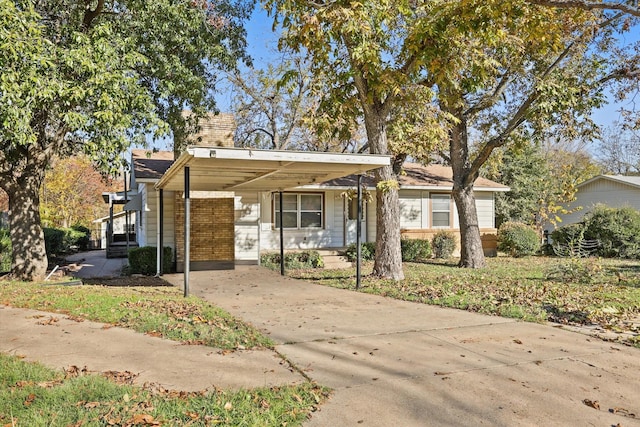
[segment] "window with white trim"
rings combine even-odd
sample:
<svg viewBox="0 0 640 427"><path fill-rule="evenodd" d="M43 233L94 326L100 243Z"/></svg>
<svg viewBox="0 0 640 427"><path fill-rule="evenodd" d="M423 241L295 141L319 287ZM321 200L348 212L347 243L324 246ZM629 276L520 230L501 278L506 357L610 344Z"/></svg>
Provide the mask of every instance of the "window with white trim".
<svg viewBox="0 0 640 427"><path fill-rule="evenodd" d="M451 228L451 196L448 194L431 194L431 208L432 228Z"/></svg>
<svg viewBox="0 0 640 427"><path fill-rule="evenodd" d="M284 229L323 228L323 194L315 193L301 193L297 194L291 193L283 193L282 197L283 203L282 217ZM273 198L274 202L274 210L275 228L278 229L280 225L280 194L276 193Z"/></svg>

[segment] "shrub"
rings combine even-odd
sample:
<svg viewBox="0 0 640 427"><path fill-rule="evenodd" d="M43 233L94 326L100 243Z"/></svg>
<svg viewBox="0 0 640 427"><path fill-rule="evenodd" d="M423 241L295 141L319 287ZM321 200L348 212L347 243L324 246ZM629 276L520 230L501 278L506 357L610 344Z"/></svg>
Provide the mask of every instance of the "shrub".
<svg viewBox="0 0 640 427"><path fill-rule="evenodd" d="M451 232L445 230L441 230L436 233L432 239L432 245L433 251L435 258L441 258L443 259L450 258L456 248L456 239L455 235Z"/></svg>
<svg viewBox="0 0 640 427"><path fill-rule="evenodd" d="M74 251L87 249L90 236L90 231L86 227L78 226L77 227L67 228L44 228L45 248L48 257L70 253Z"/></svg>
<svg viewBox="0 0 640 427"><path fill-rule="evenodd" d="M498 250L505 252L515 257L525 256L534 254L539 250L541 245L538 233L532 228L524 223L516 222L507 222L502 224L498 230L497 240L498 246Z"/></svg>
<svg viewBox="0 0 640 427"><path fill-rule="evenodd" d="M155 275L157 272L157 248L152 246L145 246L142 247L130 249L128 253L129 271L133 274ZM163 252L163 273L170 273L172 269L172 265L173 261L172 256L172 249L169 247L164 247Z"/></svg>
<svg viewBox="0 0 640 427"><path fill-rule="evenodd" d="M361 245L361 261L370 261L374 260L375 256L375 242L362 242ZM350 262L355 262L357 258L357 248L355 243L351 243L347 248L345 252L345 258Z"/></svg>
<svg viewBox="0 0 640 427"><path fill-rule="evenodd" d="M88 240L87 236L84 232L76 230L72 228L61 229L64 231L63 246L63 252L66 253L72 252L80 250L82 246L88 246L82 242L86 239Z"/></svg>
<svg viewBox="0 0 640 427"><path fill-rule="evenodd" d="M55 228L51 228L45 227L43 230L44 234L46 253L48 257L65 253L65 249L64 245L65 241L65 232L63 229Z"/></svg>
<svg viewBox="0 0 640 427"><path fill-rule="evenodd" d="M585 239L590 240L598 240L600 244L597 251L598 255L605 257L631 258L636 259L640 258L640 212L630 207L618 208L611 208L600 205L595 207L593 211L586 215L583 221L585 229L584 234Z"/></svg>
<svg viewBox="0 0 640 427"><path fill-rule="evenodd" d="M10 237L9 230L4 228L0 228L0 272L6 272L10 271L11 265L11 261L12 249Z"/></svg>
<svg viewBox="0 0 640 427"><path fill-rule="evenodd" d="M554 247L560 246L567 249L568 255L573 256L584 256L593 254L603 257L612 258L616 257L623 258L640 259L640 212L630 207L620 208L610 208L599 204L590 213L586 214L582 222L561 227L553 231L551 235L554 242ZM590 244L588 248L584 249L585 242Z"/></svg>
<svg viewBox="0 0 640 427"><path fill-rule="evenodd" d="M85 226L79 225L75 225L70 228L75 231L83 234L80 238L80 236L76 239L75 244L78 248L79 251L87 251L89 247L90 240L91 234L91 230Z"/></svg>
<svg viewBox="0 0 640 427"><path fill-rule="evenodd" d="M424 260L430 258L432 254L431 245L428 240L420 239L402 239L401 243L402 261L410 261L408 262Z"/></svg>
<svg viewBox="0 0 640 427"><path fill-rule="evenodd" d="M584 239L585 227L583 223L574 223L576 224L571 224L557 228L551 232L551 237L554 244L557 244L570 247L580 241Z"/></svg>
<svg viewBox="0 0 640 427"><path fill-rule="evenodd" d="M319 252L312 250L305 250L307 251L295 252L287 252L284 256L284 260L285 268L292 269L317 268L321 268L324 266L324 262ZM262 254L260 259L261 265L271 269L279 269L281 260L279 252L267 252Z"/></svg>

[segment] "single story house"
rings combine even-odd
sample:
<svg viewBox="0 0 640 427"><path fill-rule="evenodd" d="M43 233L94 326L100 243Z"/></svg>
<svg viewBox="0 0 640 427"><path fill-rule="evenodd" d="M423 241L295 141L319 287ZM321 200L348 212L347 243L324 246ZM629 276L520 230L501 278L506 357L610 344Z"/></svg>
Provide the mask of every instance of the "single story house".
<svg viewBox="0 0 640 427"><path fill-rule="evenodd" d="M640 210L640 176L604 175L600 175L581 183L577 186L576 199L566 206L570 213L558 216L562 220L555 226L559 227L580 222L587 213L591 212L596 205L601 204L612 208L631 207ZM546 224L545 231L552 231L555 227L551 224Z"/></svg>
<svg viewBox="0 0 640 427"><path fill-rule="evenodd" d="M308 184L281 192L277 191L278 182L273 182L273 189L244 191L240 184L232 191L190 191L191 238L190 269L232 268L235 263L258 263L261 253L280 249L279 210L281 193L284 248L290 250L341 248L355 242L357 226L357 199L348 197L348 193L356 188L356 177L352 175L323 182ZM135 195L130 204L141 207L136 212L136 232L139 246L156 246L160 236L159 223L163 222L162 243L175 249L177 270L182 271L184 240L184 192L175 187L172 191L163 185L169 175L175 175L178 167L172 152L160 151L132 150L131 188ZM452 185L452 168L438 165L426 166L406 162L400 182L401 232L405 238L430 238L439 230L459 231L457 211L451 195ZM494 210L494 193L508 191L508 187L480 177L475 184L475 193L480 226L486 255L496 255ZM361 222L362 240L373 242L376 238L376 202L374 196L365 202ZM372 178L364 176L363 184L367 192L375 196L375 188ZM224 148L223 152L243 151L257 156L260 150ZM160 195L158 184L162 184L162 222L159 217ZM215 170L208 170L209 180L217 179ZM275 157L279 152L263 152Z"/></svg>

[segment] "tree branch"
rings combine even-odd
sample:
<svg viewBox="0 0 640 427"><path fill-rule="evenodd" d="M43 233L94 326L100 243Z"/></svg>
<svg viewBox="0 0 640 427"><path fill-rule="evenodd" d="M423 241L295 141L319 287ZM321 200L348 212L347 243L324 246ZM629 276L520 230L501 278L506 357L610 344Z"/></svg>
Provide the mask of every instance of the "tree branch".
<svg viewBox="0 0 640 427"><path fill-rule="evenodd" d="M542 6L561 8L576 8L586 10L616 10L633 16L640 17L640 8L637 1L629 2L630 4L622 2L613 2L582 0L528 0L529 3Z"/></svg>
<svg viewBox="0 0 640 427"><path fill-rule="evenodd" d="M527 116L530 112L532 107L538 99L540 95L540 91L534 87L529 95L520 106L502 131L496 136L485 143L479 151L471 166L471 171L479 171L483 164L487 161L493 150L505 144L509 135L517 128L526 121ZM575 44L573 41L565 49L556 59L544 72L538 80L542 81L547 78L551 72L553 72L570 53Z"/></svg>
<svg viewBox="0 0 640 427"><path fill-rule="evenodd" d="M511 79L509 78L511 77L509 72L505 72L495 89L492 93L482 97L480 99L474 106L472 106L463 113L468 119L472 117L479 112L489 107L495 103L502 95L506 89Z"/></svg>
<svg viewBox="0 0 640 427"><path fill-rule="evenodd" d="M86 2L86 7L82 25L84 30L88 30L91 26L94 19L99 16L103 9L104 8L105 0L98 0L95 9L91 10L90 5L89 6L90 1L88 0Z"/></svg>

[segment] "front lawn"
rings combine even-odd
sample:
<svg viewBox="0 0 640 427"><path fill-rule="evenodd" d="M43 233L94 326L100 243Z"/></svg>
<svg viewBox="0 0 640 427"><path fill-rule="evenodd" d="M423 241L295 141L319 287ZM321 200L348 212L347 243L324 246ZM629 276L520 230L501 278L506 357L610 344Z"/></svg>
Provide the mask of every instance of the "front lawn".
<svg viewBox="0 0 640 427"><path fill-rule="evenodd" d="M405 280L398 282L378 279L370 275L372 263L364 263L361 291L393 298L467 310L482 313L539 322L550 321L573 325L597 325L608 331L619 332L619 340L640 347L640 262L634 261L537 257L517 258L499 257L487 259L488 267L480 270L462 269L456 267L456 260L443 261L435 260L424 263L404 263ZM293 277L302 278L329 286L355 290L355 268L342 270L291 270L287 273Z"/></svg>
<svg viewBox="0 0 640 427"><path fill-rule="evenodd" d="M69 370L65 372L53 370L36 363L27 363L18 358L0 353L0 425L5 426L215 426L300 426L328 395L328 391L311 383L297 385L236 391L210 390L195 392L170 391L151 387L137 387L115 381L123 378L112 374L108 378L103 375Z"/></svg>

